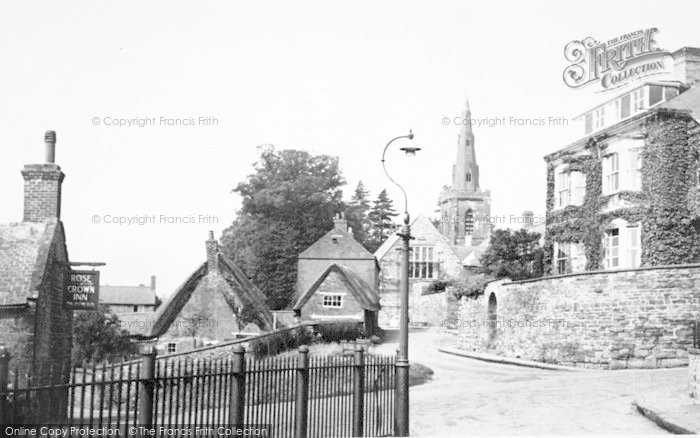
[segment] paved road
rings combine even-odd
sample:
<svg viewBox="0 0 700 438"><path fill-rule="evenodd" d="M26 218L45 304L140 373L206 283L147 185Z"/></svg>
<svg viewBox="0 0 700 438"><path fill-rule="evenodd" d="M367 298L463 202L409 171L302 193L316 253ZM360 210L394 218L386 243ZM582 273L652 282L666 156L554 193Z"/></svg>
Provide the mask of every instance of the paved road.
<svg viewBox="0 0 700 438"><path fill-rule="evenodd" d="M663 430L639 414L631 405L636 393L663 385L671 374L684 372L688 370L637 370L572 372L543 370L490 363L437 352L440 346L454 346L457 338L448 334L433 332L411 333L409 354L412 361L420 362L432 368L436 374L431 382L411 389L411 436L424 436L506 435L575 434L585 435L598 434L666 434ZM395 344L385 344L382 349L395 350Z"/></svg>

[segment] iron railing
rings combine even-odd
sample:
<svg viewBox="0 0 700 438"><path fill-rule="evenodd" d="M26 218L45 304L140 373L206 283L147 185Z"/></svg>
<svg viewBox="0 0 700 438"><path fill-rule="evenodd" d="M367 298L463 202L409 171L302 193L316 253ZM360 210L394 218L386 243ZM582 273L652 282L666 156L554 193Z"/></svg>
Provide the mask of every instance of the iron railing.
<svg viewBox="0 0 700 438"><path fill-rule="evenodd" d="M40 376L22 376L16 369L13 377L8 374L9 356L0 356L0 424L27 424L48 423L97 428L108 427L121 430L125 437L133 426L175 428L217 427L234 425L267 429L268 436L287 437L391 436L393 432L395 375L394 357L366 355L362 349L349 356L310 357L306 347L301 347L296 355L291 354L259 360L246 357L242 348L238 347L231 356L220 359L194 359L184 357L156 360L155 354L147 355L137 362L53 370Z"/></svg>

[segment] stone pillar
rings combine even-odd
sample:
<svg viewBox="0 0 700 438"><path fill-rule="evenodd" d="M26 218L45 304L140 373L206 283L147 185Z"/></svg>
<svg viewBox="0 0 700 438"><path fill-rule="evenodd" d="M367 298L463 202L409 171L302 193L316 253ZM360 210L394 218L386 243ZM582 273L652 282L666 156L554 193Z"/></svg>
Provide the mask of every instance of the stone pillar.
<svg viewBox="0 0 700 438"><path fill-rule="evenodd" d="M689 384L690 396L695 399L693 403L700 404L700 349L695 349L691 348L688 350L689 356Z"/></svg>

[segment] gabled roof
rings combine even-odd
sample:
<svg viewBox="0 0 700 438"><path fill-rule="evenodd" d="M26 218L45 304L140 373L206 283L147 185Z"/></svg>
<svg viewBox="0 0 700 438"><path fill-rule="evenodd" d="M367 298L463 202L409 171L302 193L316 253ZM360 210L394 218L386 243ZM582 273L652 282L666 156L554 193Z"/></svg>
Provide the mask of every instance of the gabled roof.
<svg viewBox="0 0 700 438"><path fill-rule="evenodd" d="M685 110L690 111L691 115L696 121L700 121L700 87L696 86L661 104L658 108L677 110Z"/></svg>
<svg viewBox="0 0 700 438"><path fill-rule="evenodd" d="M99 299L100 303L108 305L112 304L117 305L155 305L155 292L149 286L122 286L100 285L99 292Z"/></svg>
<svg viewBox="0 0 700 438"><path fill-rule="evenodd" d="M376 290L368 284L353 270L349 267L337 264L331 264L318 278L314 283L304 294L300 296L293 308L295 310L300 310L304 305L318 289L331 272L335 272L339 274L341 280L363 309L373 311L379 310L379 296Z"/></svg>
<svg viewBox="0 0 700 438"><path fill-rule="evenodd" d="M233 311L240 303L246 311L246 315L250 315L252 321L242 321L246 324L252 322L256 323L261 330L272 329L272 315L266 303L266 297L234 263L222 254L218 252L217 268L229 288L218 286L216 292L221 293ZM205 262L196 270L190 276L180 287L161 304L153 316L153 322L149 337L151 338L160 336L168 330L201 282L208 273L208 264Z"/></svg>
<svg viewBox="0 0 700 438"><path fill-rule="evenodd" d="M428 234L433 236L435 239L439 239L443 241L445 245L450 247L455 257L460 258L455 245L451 245L446 237L438 231L428 217L422 214L421 214L411 222L411 233L413 237L417 236L416 230L422 230ZM393 233L375 252L374 255L378 261L381 261L386 255L396 244L400 239L397 233ZM424 233L420 233L421 236Z"/></svg>
<svg viewBox="0 0 700 438"><path fill-rule="evenodd" d="M26 304L28 298L36 298L43 279L47 265L51 246L57 232L62 232L62 225L57 219L50 219L45 222L39 223L28 222L4 224L0 224L0 306Z"/></svg>
<svg viewBox="0 0 700 438"><path fill-rule="evenodd" d="M336 260L349 259L374 260L374 256L355 240L354 236L340 226L336 226L298 255L298 259L323 259Z"/></svg>

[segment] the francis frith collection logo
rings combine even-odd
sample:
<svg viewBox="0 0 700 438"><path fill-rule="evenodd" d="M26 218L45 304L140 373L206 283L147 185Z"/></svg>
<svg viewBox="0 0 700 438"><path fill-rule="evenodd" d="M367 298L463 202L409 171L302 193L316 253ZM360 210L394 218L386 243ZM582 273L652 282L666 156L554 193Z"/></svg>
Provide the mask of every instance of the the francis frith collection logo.
<svg viewBox="0 0 700 438"><path fill-rule="evenodd" d="M563 79L566 85L572 88L578 88L592 84L599 83L603 92L612 90L625 85L634 80L648 76L669 73L665 62L670 56L670 52L657 47L654 38L658 28L649 28L622 35L604 42L600 42L591 37L580 40L572 41L565 46L564 53L566 60L572 63L564 70Z"/></svg>

